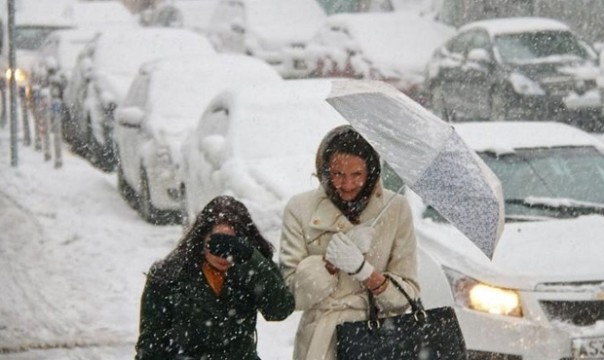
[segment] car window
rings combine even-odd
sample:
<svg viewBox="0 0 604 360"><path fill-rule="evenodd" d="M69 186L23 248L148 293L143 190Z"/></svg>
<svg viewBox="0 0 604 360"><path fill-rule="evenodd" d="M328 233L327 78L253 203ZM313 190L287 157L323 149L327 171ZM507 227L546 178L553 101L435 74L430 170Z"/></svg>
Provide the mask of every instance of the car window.
<svg viewBox="0 0 604 360"><path fill-rule="evenodd" d="M452 53L463 54L467 52L470 48L472 37L472 33L467 32L462 34L461 34L454 38L450 40L446 48Z"/></svg>
<svg viewBox="0 0 604 360"><path fill-rule="evenodd" d="M506 200L525 200L529 198L547 198L555 202L555 199L594 204L604 204L604 155L591 147L561 147L559 148L534 149L519 150L512 154L496 156L492 154L484 153L479 154L501 181ZM506 213L519 214L533 213L545 210L523 206L515 206L508 204L506 208Z"/></svg>
<svg viewBox="0 0 604 360"><path fill-rule="evenodd" d="M503 61L507 63L520 62L551 57L569 56L584 59L590 57L587 51L573 33L566 31L541 31L539 32L519 33L499 35L494 38L495 45Z"/></svg>

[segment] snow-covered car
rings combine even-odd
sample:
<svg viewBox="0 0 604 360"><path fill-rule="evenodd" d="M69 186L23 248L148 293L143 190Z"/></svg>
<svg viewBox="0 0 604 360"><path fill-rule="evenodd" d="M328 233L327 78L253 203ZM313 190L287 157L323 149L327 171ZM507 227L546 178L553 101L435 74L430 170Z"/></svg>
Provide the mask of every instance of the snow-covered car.
<svg viewBox="0 0 604 360"><path fill-rule="evenodd" d="M265 61L274 67L285 78L299 78L308 75L308 68L304 58L304 50L308 42L321 25L326 17L325 13L316 0L219 0L212 17L208 28L210 39L219 52L241 53L253 56Z"/></svg>
<svg viewBox="0 0 604 360"><path fill-rule="evenodd" d="M231 194L245 203L263 231L270 232L279 232L281 215L287 200L296 193L316 187L318 183L313 175L317 148L323 136L334 127L346 123L343 117L324 100L332 85L328 80L290 80L280 83L250 86L229 90L220 95L208 106L195 131L187 139L183 145L182 181L185 192L183 207L190 220L214 197L221 194Z"/></svg>
<svg viewBox="0 0 604 360"><path fill-rule="evenodd" d="M182 27L194 30L203 33L207 32L210 20L217 4L219 0L168 0L157 4L150 8L142 12L140 21L142 25L146 26L167 27Z"/></svg>
<svg viewBox="0 0 604 360"><path fill-rule="evenodd" d="M112 135L114 124L114 110L123 100L132 80L144 62L158 58L176 56L208 56L216 53L207 38L190 30L166 28L142 28L110 28L98 32L94 39L87 43L79 54L71 76L63 95L64 104L68 114L64 120L67 139L71 139L74 150L84 155L94 164L107 171L113 170L115 164Z"/></svg>
<svg viewBox="0 0 604 360"><path fill-rule="evenodd" d="M557 122L471 122L454 124L455 129L462 138L484 161L501 180L504 195L506 219L503 232L490 261L477 246L409 191L415 218L419 253L421 296L426 307L454 306L464 335L470 359L522 359L526 360L599 359L604 358L604 274L602 267L604 214L604 144L591 135L571 126Z"/></svg>
<svg viewBox="0 0 604 360"><path fill-rule="evenodd" d="M114 131L115 153L117 160L118 189L123 197L136 207L146 221L158 224L178 221L180 214L180 183L177 178L181 162L180 147L185 137L192 132L209 102L221 91L233 86L240 86L247 83L269 83L283 81L277 72L267 64L257 59L242 55L215 54L211 56L187 58L171 58L152 61L143 65L135 78L123 103L116 111L116 122Z"/></svg>
<svg viewBox="0 0 604 360"><path fill-rule="evenodd" d="M494 120L517 119L546 119L569 122L587 129L601 122L595 113L599 113L601 102L596 86L597 66L597 53L565 24L555 20L543 18L504 18L478 21L468 24L459 29L457 34L436 51L427 66L426 85L431 95L434 111L443 118L458 119L490 119Z"/></svg>
<svg viewBox="0 0 604 360"><path fill-rule="evenodd" d="M435 49L440 46L455 33L455 29L426 16L421 15L416 11L403 11L380 13L362 13L338 14L329 16L307 47L307 62L311 70L310 75L314 77L343 77L386 81L419 102L423 102L421 89L424 83L425 67Z"/></svg>

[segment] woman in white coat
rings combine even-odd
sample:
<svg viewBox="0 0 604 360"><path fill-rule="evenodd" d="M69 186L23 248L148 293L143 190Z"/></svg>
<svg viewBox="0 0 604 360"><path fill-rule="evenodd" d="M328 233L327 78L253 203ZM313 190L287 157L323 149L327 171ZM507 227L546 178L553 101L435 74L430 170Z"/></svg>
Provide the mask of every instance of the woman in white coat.
<svg viewBox="0 0 604 360"><path fill-rule="evenodd" d="M316 171L321 184L317 189L294 196L285 207L279 257L281 269L287 284L295 295L296 309L304 311L296 335L293 360L332 360L336 358L335 326L341 322L367 319L369 290L375 297L380 317L403 313L408 306L406 299L389 281L397 281L413 298L418 296L416 241L410 208L405 197L382 188L380 178L381 168L378 153L352 127L346 125L334 129L326 135L319 147L316 160ZM388 206L373 227L369 226L390 200Z"/></svg>

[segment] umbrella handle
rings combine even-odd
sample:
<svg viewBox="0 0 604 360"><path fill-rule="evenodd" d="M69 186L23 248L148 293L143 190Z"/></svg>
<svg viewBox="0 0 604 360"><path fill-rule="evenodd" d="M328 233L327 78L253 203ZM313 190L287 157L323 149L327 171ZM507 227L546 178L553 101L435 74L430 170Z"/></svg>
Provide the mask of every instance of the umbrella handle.
<svg viewBox="0 0 604 360"><path fill-rule="evenodd" d="M374 228L377 222L383 215L391 204L395 197L402 191L405 186L405 184L403 184L391 197L380 211L372 221L371 220L370 227Z"/></svg>

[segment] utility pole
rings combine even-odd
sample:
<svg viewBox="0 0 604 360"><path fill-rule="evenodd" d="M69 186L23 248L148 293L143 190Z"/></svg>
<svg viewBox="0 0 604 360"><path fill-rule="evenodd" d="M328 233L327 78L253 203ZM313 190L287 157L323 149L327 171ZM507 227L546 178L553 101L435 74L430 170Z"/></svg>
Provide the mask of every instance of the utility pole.
<svg viewBox="0 0 604 360"><path fill-rule="evenodd" d="M18 166L17 126L18 126L17 120L16 97L16 84L15 73L16 63L14 43L15 11L15 7L14 0L8 0L8 42L9 52L8 56L9 66L9 74L8 78L9 82L10 106L10 137L11 159L11 166L16 167Z"/></svg>

